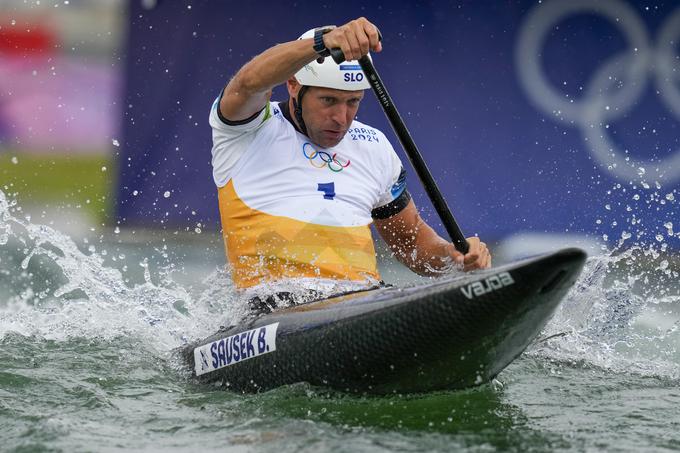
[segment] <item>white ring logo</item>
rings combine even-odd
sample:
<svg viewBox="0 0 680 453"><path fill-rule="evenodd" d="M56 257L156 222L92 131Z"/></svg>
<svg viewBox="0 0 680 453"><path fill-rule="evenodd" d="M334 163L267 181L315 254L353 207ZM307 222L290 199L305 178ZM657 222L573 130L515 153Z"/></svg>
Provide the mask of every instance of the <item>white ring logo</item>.
<svg viewBox="0 0 680 453"><path fill-rule="evenodd" d="M680 119L680 91L675 83L680 77L680 62L676 56L674 46L680 37L680 8L674 11L659 31L655 50L651 47L644 24L633 9L619 0L552 0L531 10L519 34L516 63L520 82L532 102L540 109L561 121L574 125L580 129L596 161L604 168L625 181L636 180L644 174L646 167L655 169L657 178L671 184L680 179L680 149L665 159L637 160L622 153L612 141L606 129L607 122L623 116L635 103L646 89L650 73L654 75L657 90L664 104ZM609 19L625 36L629 42L629 50L606 60L590 80L583 96L577 100L572 100L551 86L543 72L538 58L542 52L542 42L557 22L574 13L592 13Z"/></svg>

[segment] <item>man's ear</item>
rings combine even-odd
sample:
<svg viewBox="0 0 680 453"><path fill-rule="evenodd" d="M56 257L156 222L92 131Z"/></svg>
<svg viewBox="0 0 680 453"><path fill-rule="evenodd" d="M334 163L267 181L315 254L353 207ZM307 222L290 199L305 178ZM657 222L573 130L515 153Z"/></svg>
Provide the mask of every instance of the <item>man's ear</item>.
<svg viewBox="0 0 680 453"><path fill-rule="evenodd" d="M289 95L292 98L296 98L301 86L298 82L294 77L290 77L292 78L288 79L286 84Z"/></svg>

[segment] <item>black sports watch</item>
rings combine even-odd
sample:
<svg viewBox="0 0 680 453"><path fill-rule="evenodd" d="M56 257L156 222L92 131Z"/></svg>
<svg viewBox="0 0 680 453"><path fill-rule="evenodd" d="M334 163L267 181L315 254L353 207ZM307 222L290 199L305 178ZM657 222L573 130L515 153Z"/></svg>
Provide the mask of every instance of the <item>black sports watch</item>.
<svg viewBox="0 0 680 453"><path fill-rule="evenodd" d="M316 28L314 34L314 43L313 48L315 52L319 55L319 58L324 58L330 55L330 50L326 48L323 39L323 35L329 32L335 28L337 28L333 25Z"/></svg>

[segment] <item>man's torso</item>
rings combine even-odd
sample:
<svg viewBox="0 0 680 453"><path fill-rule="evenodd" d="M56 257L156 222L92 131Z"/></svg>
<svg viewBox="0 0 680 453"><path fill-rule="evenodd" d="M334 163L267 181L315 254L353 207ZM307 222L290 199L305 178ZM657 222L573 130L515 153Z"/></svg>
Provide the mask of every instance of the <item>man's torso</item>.
<svg viewBox="0 0 680 453"><path fill-rule="evenodd" d="M296 131L278 104L270 103L259 125L240 126L244 130L239 136L229 129L229 142L224 150L213 148L213 159L226 247L235 283L239 287L249 287L265 281L305 277L353 280L378 280L374 249L369 226L372 221L371 210L390 199L390 187L394 183L395 166L401 166L390 145L380 131L355 121L343 140L334 148L324 149L311 143L307 137ZM214 143L220 144L220 131L213 128ZM226 166L218 161L224 155L232 159Z"/></svg>

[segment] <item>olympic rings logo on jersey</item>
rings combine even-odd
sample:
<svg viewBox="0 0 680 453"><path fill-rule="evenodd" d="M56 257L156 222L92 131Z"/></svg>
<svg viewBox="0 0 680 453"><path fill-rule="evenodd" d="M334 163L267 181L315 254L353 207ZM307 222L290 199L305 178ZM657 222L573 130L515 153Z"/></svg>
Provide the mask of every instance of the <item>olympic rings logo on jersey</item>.
<svg viewBox="0 0 680 453"><path fill-rule="evenodd" d="M335 152L332 156L329 152L315 150L310 142L305 142L302 147L302 151L305 158L307 158L311 165L316 168L321 168L328 167L328 169L334 172L340 172L350 165L350 160L342 158Z"/></svg>
<svg viewBox="0 0 680 453"><path fill-rule="evenodd" d="M579 129L596 162L614 176L625 181L635 180L644 176L646 166L656 170L658 179L672 183L680 179L680 150L669 156L659 159L632 159L613 142L607 129L610 122L627 114L645 92L650 79L656 84L655 91L668 109L680 120L680 90L675 83L680 73L680 64L674 47L680 37L680 8L676 8L661 26L654 42L650 39L643 21L630 5L620 0L551 0L533 8L525 19L518 38L515 59L519 80L526 93L535 106L554 119ZM568 98L550 83L538 58L544 53L542 48L556 24L574 15L585 13L598 16L609 20L626 37L630 47L606 60L585 85L582 96L577 99Z"/></svg>

